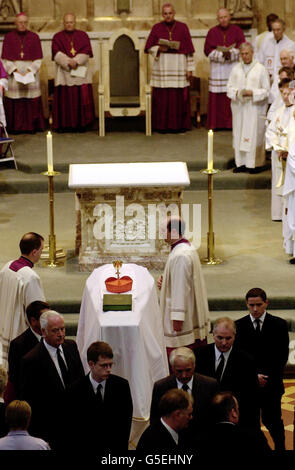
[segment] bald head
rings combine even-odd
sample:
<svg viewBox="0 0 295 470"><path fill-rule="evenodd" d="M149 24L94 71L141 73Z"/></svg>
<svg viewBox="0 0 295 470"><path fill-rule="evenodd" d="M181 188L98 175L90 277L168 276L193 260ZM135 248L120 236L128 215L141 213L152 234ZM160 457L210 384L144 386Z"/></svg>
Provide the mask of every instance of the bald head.
<svg viewBox="0 0 295 470"><path fill-rule="evenodd" d="M76 26L76 16L72 13L66 13L64 16L63 21L64 25L64 29L67 31L74 31Z"/></svg>
<svg viewBox="0 0 295 470"><path fill-rule="evenodd" d="M292 68L294 65L294 52L285 49L280 51L280 60L283 67L288 67Z"/></svg>
<svg viewBox="0 0 295 470"><path fill-rule="evenodd" d="M22 14L17 15L15 19L15 26L17 31L20 32L24 32L27 30L28 26L28 18L26 14L24 13L20 13Z"/></svg>

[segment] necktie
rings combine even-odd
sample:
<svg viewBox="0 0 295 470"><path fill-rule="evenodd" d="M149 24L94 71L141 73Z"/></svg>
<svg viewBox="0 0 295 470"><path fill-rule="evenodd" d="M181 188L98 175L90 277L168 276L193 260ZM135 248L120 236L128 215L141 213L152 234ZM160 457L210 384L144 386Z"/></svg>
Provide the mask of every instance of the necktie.
<svg viewBox="0 0 295 470"><path fill-rule="evenodd" d="M220 381L224 366L224 357L222 352L220 355L219 362L218 366L216 370L216 378L219 383Z"/></svg>
<svg viewBox="0 0 295 470"><path fill-rule="evenodd" d="M182 387L182 391L183 389L186 393L187 392L189 388L187 384L183 384Z"/></svg>
<svg viewBox="0 0 295 470"><path fill-rule="evenodd" d="M100 384L99 383L96 390L96 394L97 400L99 403L100 404L102 404L102 395L101 391L102 389L102 385Z"/></svg>
<svg viewBox="0 0 295 470"><path fill-rule="evenodd" d="M57 348L57 357L60 369L65 387L68 385L69 385L69 377L68 370L64 361L61 355L61 352L59 348Z"/></svg>
<svg viewBox="0 0 295 470"><path fill-rule="evenodd" d="M255 330L258 335L261 331L260 322L260 321L261 320L257 319L253 322L255 322L256 326Z"/></svg>

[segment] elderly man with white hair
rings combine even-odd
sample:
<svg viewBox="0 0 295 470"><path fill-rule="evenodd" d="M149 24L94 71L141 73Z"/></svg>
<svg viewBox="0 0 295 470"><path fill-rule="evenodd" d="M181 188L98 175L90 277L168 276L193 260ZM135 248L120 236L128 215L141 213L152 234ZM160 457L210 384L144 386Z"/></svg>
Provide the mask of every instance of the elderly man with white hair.
<svg viewBox="0 0 295 470"><path fill-rule="evenodd" d="M58 312L51 310L47 310L41 315L40 320L42 339L29 353L25 355L21 362L20 383L20 390L21 398L27 401L30 405L32 409L32 418L30 430L33 435L37 435L50 443L51 448L55 449L58 445L58 432L60 429L60 411L65 390L70 385L84 376L84 371L76 344L73 340L69 340L65 339L65 326L63 317Z"/></svg>
<svg viewBox="0 0 295 470"><path fill-rule="evenodd" d="M240 47L241 62L234 66L229 77L227 88L227 95L231 100L231 106L233 118L233 146L235 153L235 159L236 167L233 171L237 173L248 171L251 173L257 173L263 170L263 166L265 162L265 151L264 147L265 129L265 122L262 117L266 114L267 106L267 102L270 86L268 74L264 66L253 59L253 46L249 43L243 43Z"/></svg>
<svg viewBox="0 0 295 470"><path fill-rule="evenodd" d="M265 40L262 45L257 55L257 59L260 63L264 65L269 73L270 78L271 82L275 81L279 70L281 66L280 57L280 51L285 50L291 51L295 54L295 43L284 34L285 28L285 22L281 19L277 18L272 24L272 28L273 36ZM269 103L271 103L272 96L270 94L269 99Z"/></svg>
<svg viewBox="0 0 295 470"><path fill-rule="evenodd" d="M280 53L280 63L282 67L287 67L293 70L294 68L294 59L295 51L290 50L286 49L282 49ZM275 73L269 96L269 102L272 103L276 100L280 93L278 85L280 80L279 75L279 70Z"/></svg>

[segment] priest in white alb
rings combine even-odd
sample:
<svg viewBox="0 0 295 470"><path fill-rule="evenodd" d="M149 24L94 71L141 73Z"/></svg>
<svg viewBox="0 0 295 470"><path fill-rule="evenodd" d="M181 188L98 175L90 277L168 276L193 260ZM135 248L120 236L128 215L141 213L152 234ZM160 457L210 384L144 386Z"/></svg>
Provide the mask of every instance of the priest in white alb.
<svg viewBox="0 0 295 470"><path fill-rule="evenodd" d="M284 225L283 236L284 234L284 246L286 253L293 257L288 261L292 264L295 264L295 143L294 141L289 150L287 159L286 168L285 178L283 190L284 202L284 210L286 219L286 223Z"/></svg>
<svg viewBox="0 0 295 470"><path fill-rule="evenodd" d="M271 209L271 214L272 220L282 220L283 203L282 192L284 176L283 166L284 162L283 158L287 156L289 143L291 143L295 136L294 131L295 129L290 126L290 119L294 120L293 114L294 112L295 106L290 103L289 98L291 89L289 87L290 79L286 78L279 83L279 87L283 101L283 105L278 108L274 113L271 121L266 131L266 149L272 150L271 158L272 162L272 186Z"/></svg>
<svg viewBox="0 0 295 470"><path fill-rule="evenodd" d="M160 304L163 319L164 335L168 358L173 349L183 346L188 347L193 350L206 344L210 328L209 314L206 287L198 254L196 248L184 237L185 225L181 218L169 218L167 222L167 231L165 241L171 246L171 251L168 257L163 275L158 279L158 286L161 291Z"/></svg>
<svg viewBox="0 0 295 470"><path fill-rule="evenodd" d="M264 138L265 140L265 117L267 109L267 100L270 88L269 76L264 66L253 59L253 46L249 43L243 43L240 47L241 62L235 65L231 72L228 82L227 89L227 95L231 100L231 106L233 118L233 146L235 154L235 165L234 172L243 172L258 173L264 169L265 157Z"/></svg>

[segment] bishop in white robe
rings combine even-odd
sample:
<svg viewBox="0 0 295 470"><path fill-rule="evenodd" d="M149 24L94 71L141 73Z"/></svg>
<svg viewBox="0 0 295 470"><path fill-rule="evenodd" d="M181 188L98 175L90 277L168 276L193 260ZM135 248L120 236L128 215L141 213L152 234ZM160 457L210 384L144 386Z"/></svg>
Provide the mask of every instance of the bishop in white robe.
<svg viewBox="0 0 295 470"><path fill-rule="evenodd" d="M235 153L235 161L236 165L235 172L245 171L249 169L251 173L257 172L265 164L265 151L264 147L265 129L265 118L267 107L267 99L270 88L270 84L268 74L264 66L253 59L253 48L251 44L247 43L243 43L240 47L241 62L235 65L230 75L227 87L227 95L231 100L231 107L233 118L233 146Z"/></svg>

